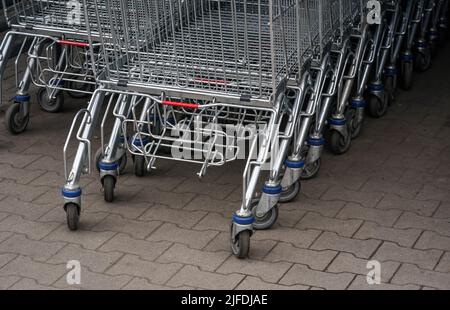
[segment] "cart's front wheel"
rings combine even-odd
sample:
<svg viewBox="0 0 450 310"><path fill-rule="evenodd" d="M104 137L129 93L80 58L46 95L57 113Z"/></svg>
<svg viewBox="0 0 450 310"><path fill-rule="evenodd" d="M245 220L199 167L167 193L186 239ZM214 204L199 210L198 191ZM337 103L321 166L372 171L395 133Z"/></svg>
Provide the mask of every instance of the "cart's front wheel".
<svg viewBox="0 0 450 310"><path fill-rule="evenodd" d="M418 52L415 57L415 63L414 61L416 71L420 72L424 72L430 69L432 60L431 52L429 48L427 48L422 52Z"/></svg>
<svg viewBox="0 0 450 310"><path fill-rule="evenodd" d="M79 225L80 209L78 205L74 203L68 203L65 207L67 222L68 227L71 231L75 231L78 230Z"/></svg>
<svg viewBox="0 0 450 310"><path fill-rule="evenodd" d="M8 108L5 115L5 122L7 130L12 134L15 135L22 133L25 131L28 125L29 121L29 115L27 115L23 116L22 113L20 105L23 103L15 103Z"/></svg>
<svg viewBox="0 0 450 310"><path fill-rule="evenodd" d="M143 156L134 156L134 172L137 177L144 177L146 172L145 159L145 157Z"/></svg>
<svg viewBox="0 0 450 310"><path fill-rule="evenodd" d="M282 192L280 196L279 201L281 203L287 203L291 202L296 199L301 190L301 185L300 181L298 181L296 182L290 186L282 189Z"/></svg>
<svg viewBox="0 0 450 310"><path fill-rule="evenodd" d="M369 114L374 118L379 118L385 115L387 111L388 107L387 97L385 93L383 93L380 98L380 96L371 95L370 99L369 100Z"/></svg>
<svg viewBox="0 0 450 310"><path fill-rule="evenodd" d="M255 204L252 208L252 212L255 218L255 222L253 224L254 229L259 230L266 230L271 228L276 222L278 218L279 210L278 211L278 206L275 206L268 211L267 213L263 214L258 214L257 209L258 204Z"/></svg>
<svg viewBox="0 0 450 310"><path fill-rule="evenodd" d="M38 103L42 109L43 110L50 113L57 113L61 111L63 107L64 103L64 97L62 92L58 91L56 93L54 98L50 98L49 95L49 91L45 88L40 88L38 92L37 97Z"/></svg>
<svg viewBox="0 0 450 310"><path fill-rule="evenodd" d="M408 61L403 61L401 67L401 73L402 87L403 89L408 91L409 90L412 88L413 80L413 63Z"/></svg>
<svg viewBox="0 0 450 310"><path fill-rule="evenodd" d="M249 253L250 245L250 238L251 234L249 230L245 230L241 232L238 235L233 238L233 236L231 236L232 240L231 241L231 246L233 254L237 257L241 259L247 258Z"/></svg>
<svg viewBox="0 0 450 310"><path fill-rule="evenodd" d="M127 155L125 152L119 160L118 159L119 170L119 174L123 174L126 168L128 161ZM103 159L102 156L103 153L102 148L100 148L96 151L94 159L95 157L96 168L99 173L100 171L100 163L102 160Z"/></svg>
<svg viewBox="0 0 450 310"><path fill-rule="evenodd" d="M341 155L345 153L350 149L351 143L351 137L349 134L345 135L340 132L336 130L332 130L330 137L330 147L332 152L337 155Z"/></svg>
<svg viewBox="0 0 450 310"><path fill-rule="evenodd" d="M108 175L103 178L104 197L105 201L110 203L114 201L114 192L116 183L116 179L114 176Z"/></svg>
<svg viewBox="0 0 450 310"><path fill-rule="evenodd" d="M318 174L320 170L321 164L321 160L320 158L315 161L316 162L306 164L303 170L302 169L301 178L303 180L309 180L315 178Z"/></svg>

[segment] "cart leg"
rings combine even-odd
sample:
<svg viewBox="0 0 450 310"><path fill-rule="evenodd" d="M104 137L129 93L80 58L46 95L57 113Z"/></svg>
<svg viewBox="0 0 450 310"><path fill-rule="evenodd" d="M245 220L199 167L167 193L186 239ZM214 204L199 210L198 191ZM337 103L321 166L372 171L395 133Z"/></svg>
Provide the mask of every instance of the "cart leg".
<svg viewBox="0 0 450 310"><path fill-rule="evenodd" d="M98 90L91 100L88 109L89 116L85 115L82 123L85 124L84 128L80 134L80 141L72 166L65 184L62 190L62 194L64 202L64 208L67 213L67 222L70 230L77 230L78 228L79 217L81 209L81 201L82 191L79 183L81 175L88 172L87 169L89 159L89 146L84 141L90 140L99 117L104 97L104 92ZM88 122L88 118L91 120Z"/></svg>
<svg viewBox="0 0 450 310"><path fill-rule="evenodd" d="M24 132L28 125L30 117L29 113L30 107L30 99L29 90L32 80L32 76L35 72L36 66L36 58L39 54L41 50L41 45L38 41L32 48L32 54L29 58L27 67L22 79L19 84L19 88L14 99L14 104L10 106L6 112L5 117L6 118L5 123L7 128L11 134L16 135Z"/></svg>

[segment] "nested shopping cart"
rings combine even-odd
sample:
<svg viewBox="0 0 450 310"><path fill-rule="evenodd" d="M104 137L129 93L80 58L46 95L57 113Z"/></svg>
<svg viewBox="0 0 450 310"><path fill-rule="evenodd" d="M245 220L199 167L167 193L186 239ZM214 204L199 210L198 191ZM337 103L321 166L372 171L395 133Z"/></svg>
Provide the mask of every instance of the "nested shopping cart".
<svg viewBox="0 0 450 310"><path fill-rule="evenodd" d="M87 42L88 38L86 16L97 13L84 8L82 3L77 0L13 0L10 6L3 0L5 15L11 30L5 36L0 46L0 78L2 77L9 59L14 56L16 57L15 64L17 93L14 99L14 104L7 110L5 122L8 130L15 135L25 131L29 122L30 100L29 90L32 83L40 88L37 98L38 102L45 111L52 112L58 112L64 104L63 90L73 97L81 97L91 94L95 87L95 75ZM26 67L22 77L19 77L18 68L20 57L26 57ZM96 1L100 6L100 16L106 17L105 7L101 5L102 1ZM22 43L17 45L17 41ZM98 54L98 50L94 51Z"/></svg>
<svg viewBox="0 0 450 310"><path fill-rule="evenodd" d="M65 158L66 177L67 181L62 191L69 229L77 230L81 205L80 176L91 170L91 136L97 125L101 127L102 147L95 165L99 171L106 201L113 201L117 181L127 153L131 153L136 175L141 176L155 167L158 160L176 160L200 165L199 176L203 176L211 166L221 166L240 157L247 160L243 175L243 201L241 207L233 216L230 236L233 252L237 257L247 257L250 239L254 228L269 228L277 219L279 198L290 193L298 184L298 176L304 164L296 146L290 159L285 160L292 144L297 145L303 115L308 114L303 104L320 94L323 88L323 80L329 66L315 68L311 63L328 55L327 48L334 34L333 9L338 1L306 0L244 0L222 1L200 0L160 0L156 1L132 0L123 5L111 0L106 0L105 4L110 10L107 21L100 19L98 15L90 16L89 25L97 25L100 42L102 69L98 74L99 88L95 91L87 109L81 111L74 120L65 147L65 152L74 135L80 144L70 169ZM261 198L255 197L263 170L269 170L270 178L263 186ZM105 126L108 114L113 115L114 123L109 131ZM151 16L152 11L158 12L154 18L136 18L136 13ZM100 112L105 101L106 112ZM93 3L94 9L98 10L99 3Z"/></svg>

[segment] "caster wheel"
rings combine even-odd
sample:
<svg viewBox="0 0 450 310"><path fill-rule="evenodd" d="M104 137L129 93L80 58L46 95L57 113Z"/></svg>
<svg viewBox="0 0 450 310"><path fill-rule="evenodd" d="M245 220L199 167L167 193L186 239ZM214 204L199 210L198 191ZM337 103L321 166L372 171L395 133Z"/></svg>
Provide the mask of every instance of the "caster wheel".
<svg viewBox="0 0 450 310"><path fill-rule="evenodd" d="M95 87L92 84L79 82L69 81L67 81L67 87L68 89L72 89L72 91L68 90L66 90L67 96L68 94L71 98L78 99L82 99L87 98L91 96L92 95L85 92L89 92L91 93L95 91Z"/></svg>
<svg viewBox="0 0 450 310"><path fill-rule="evenodd" d="M250 235L251 235L250 231L247 230L240 232L234 239L232 235L231 238L231 246L233 254L237 257L241 259L247 258L249 253L250 245Z"/></svg>
<svg viewBox="0 0 450 310"><path fill-rule="evenodd" d="M384 99L374 95L370 96L369 102L368 105L368 110L371 117L376 118L380 118L386 114L388 107L387 96L384 92L382 96Z"/></svg>
<svg viewBox="0 0 450 310"><path fill-rule="evenodd" d="M330 137L330 146L331 150L334 154L341 155L345 153L350 149L351 143L351 136L349 135L344 136L344 135L339 132L335 130L332 130Z"/></svg>
<svg viewBox="0 0 450 310"><path fill-rule="evenodd" d="M363 125L363 119L359 120L357 118L357 114L358 112L354 109L350 109L347 118L348 116L349 125L349 129L351 133L351 139L355 139L358 138L361 133Z"/></svg>
<svg viewBox="0 0 450 310"><path fill-rule="evenodd" d="M120 158L118 162L119 164L119 174L123 175L126 168L128 160L127 155L125 152L124 155ZM99 148L96 152L94 157L96 165L97 172L100 172L99 164L102 159L102 148Z"/></svg>
<svg viewBox="0 0 450 310"><path fill-rule="evenodd" d="M105 201L110 203L114 201L114 191L116 183L116 181L115 177L108 175L103 178L103 182L104 196Z"/></svg>
<svg viewBox="0 0 450 310"><path fill-rule="evenodd" d="M281 203L287 203L291 202L296 199L301 190L301 183L298 181L289 187L285 188L284 187L280 196L279 201Z"/></svg>
<svg viewBox="0 0 450 310"><path fill-rule="evenodd" d="M50 113L57 113L61 111L63 107L64 103L64 97L62 92L58 91L56 94L55 98L50 99L49 96L49 92L44 88L40 88L37 95L37 99L39 104L42 109L43 110Z"/></svg>
<svg viewBox="0 0 450 310"><path fill-rule="evenodd" d="M415 70L422 73L430 69L431 65L431 52L429 48L424 52L422 53L417 53L415 59L414 66Z"/></svg>
<svg viewBox="0 0 450 310"><path fill-rule="evenodd" d="M396 76L387 76L385 79L385 87L388 101L388 105L390 105L395 101L397 86L396 80Z"/></svg>
<svg viewBox="0 0 450 310"><path fill-rule="evenodd" d="M402 88L405 90L409 90L412 88L413 80L413 63L411 62L402 62L401 67L401 76Z"/></svg>
<svg viewBox="0 0 450 310"><path fill-rule="evenodd" d="M79 224L79 219L80 215L79 206L73 203L68 203L65 207L68 228L72 231L74 231L78 230Z"/></svg>
<svg viewBox="0 0 450 310"><path fill-rule="evenodd" d="M321 160L319 157L319 159L312 163L306 164L301 174L301 180L309 180L315 178L318 174L320 170L321 164Z"/></svg>
<svg viewBox="0 0 450 310"><path fill-rule="evenodd" d="M146 168L145 157L143 156L135 156L134 159L134 172L137 177L144 177L146 172Z"/></svg>
<svg viewBox="0 0 450 310"><path fill-rule="evenodd" d="M29 121L29 115L26 115L24 118L21 114L21 108L19 103L15 103L8 108L5 114L5 122L7 130L12 134L15 135L22 133L25 131L28 125Z"/></svg>
<svg viewBox="0 0 450 310"><path fill-rule="evenodd" d="M278 218L279 210L278 211L278 206L275 206L268 212L266 214L258 215L256 211L258 204L259 203L256 203L253 205L251 210L255 218L255 222L253 224L254 229L257 230L267 230L271 228L276 222Z"/></svg>

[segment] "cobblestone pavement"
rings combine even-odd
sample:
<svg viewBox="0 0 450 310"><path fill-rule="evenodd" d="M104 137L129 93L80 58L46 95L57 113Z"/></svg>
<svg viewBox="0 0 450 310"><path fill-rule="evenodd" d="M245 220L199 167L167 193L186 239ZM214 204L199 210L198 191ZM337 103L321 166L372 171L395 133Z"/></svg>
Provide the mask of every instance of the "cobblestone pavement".
<svg viewBox="0 0 450 310"><path fill-rule="evenodd" d="M231 214L239 206L242 162L210 171L206 178L200 181L194 176L196 167L163 162L153 174L140 180L132 175L131 168L119 179L116 202L110 205L104 203L100 184L95 175L83 177L84 197L80 231L74 233L68 231L59 190L63 183L62 146L72 117L86 102L67 99L65 111L57 115L44 114L34 105L29 131L18 137L11 137L1 124L0 131L0 289L186 289L450 289L450 74L449 46L445 51L441 51L432 70L416 77L414 91L407 93L401 92L397 102L382 120L367 120L362 137L354 142L350 153L340 157L325 154L320 178L303 183L303 192L295 202L282 206L278 224L271 231L258 231L252 238L250 260L238 260L230 255L228 235ZM66 280L66 262L75 259L80 260L82 266L81 285L68 287ZM366 279L368 260L379 260L382 264L382 285L368 286ZM4 91L5 100L10 96L14 87L13 71L10 66ZM0 111L2 123L6 105Z"/></svg>

